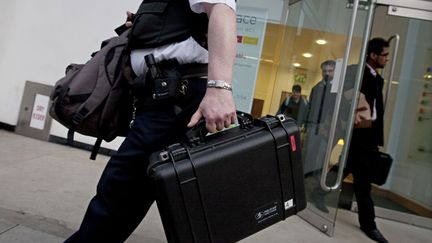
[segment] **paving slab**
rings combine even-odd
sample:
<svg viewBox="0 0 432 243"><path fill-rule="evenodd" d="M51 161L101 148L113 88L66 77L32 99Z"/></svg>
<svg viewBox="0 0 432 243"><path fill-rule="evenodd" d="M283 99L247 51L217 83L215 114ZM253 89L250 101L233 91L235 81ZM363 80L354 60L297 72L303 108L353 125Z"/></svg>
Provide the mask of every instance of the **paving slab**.
<svg viewBox="0 0 432 243"><path fill-rule="evenodd" d="M17 226L19 224L16 224L12 223L0 218L0 234L1 234Z"/></svg>
<svg viewBox="0 0 432 243"><path fill-rule="evenodd" d="M34 230L24 226L19 225L1 234L0 235L0 243L58 243L63 241L65 239L55 236L39 231Z"/></svg>

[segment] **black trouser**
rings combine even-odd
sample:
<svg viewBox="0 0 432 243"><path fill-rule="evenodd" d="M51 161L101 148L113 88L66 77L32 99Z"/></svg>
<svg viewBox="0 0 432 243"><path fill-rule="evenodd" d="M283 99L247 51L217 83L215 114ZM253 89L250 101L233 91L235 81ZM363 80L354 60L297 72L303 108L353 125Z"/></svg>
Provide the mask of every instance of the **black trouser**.
<svg viewBox="0 0 432 243"><path fill-rule="evenodd" d="M91 200L79 230L64 242L84 243L89 242L119 243L125 241L143 219L155 199L154 187L147 175L148 158L150 154L178 140L186 131L186 125L198 107L205 93L206 87L206 80L190 80L186 96L175 102L171 101L156 101L152 99L150 90L143 92L139 98L136 118L132 128L117 152L109 161L103 173L97 186L97 193Z"/></svg>
<svg viewBox="0 0 432 243"><path fill-rule="evenodd" d="M376 228L375 217L374 204L371 195L371 184L369 175L368 171L372 169L373 161L370 161L370 153L375 149L371 148L361 148L351 147L349 152L346 170L345 169L345 174L352 173L354 182L353 183L353 187L356 198L358 209L358 216L359 222L361 229L365 231L369 231Z"/></svg>

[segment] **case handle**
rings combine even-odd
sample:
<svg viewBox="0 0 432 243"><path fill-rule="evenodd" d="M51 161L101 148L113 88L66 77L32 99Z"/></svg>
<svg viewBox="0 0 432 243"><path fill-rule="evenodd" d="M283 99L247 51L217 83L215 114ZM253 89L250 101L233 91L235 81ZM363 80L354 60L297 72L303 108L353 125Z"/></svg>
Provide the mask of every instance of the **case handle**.
<svg viewBox="0 0 432 243"><path fill-rule="evenodd" d="M186 131L185 135L187 144L190 146L196 146L201 144L207 142L209 138L217 134L228 132L231 129L236 127L240 127L240 129L246 129L251 126L253 125L253 119L252 115L249 114L244 112L238 111L235 113L237 114L237 118L238 124L235 124L234 127L225 129L219 132L211 133L209 134L208 130L206 128L206 124L205 119L201 119L195 126Z"/></svg>

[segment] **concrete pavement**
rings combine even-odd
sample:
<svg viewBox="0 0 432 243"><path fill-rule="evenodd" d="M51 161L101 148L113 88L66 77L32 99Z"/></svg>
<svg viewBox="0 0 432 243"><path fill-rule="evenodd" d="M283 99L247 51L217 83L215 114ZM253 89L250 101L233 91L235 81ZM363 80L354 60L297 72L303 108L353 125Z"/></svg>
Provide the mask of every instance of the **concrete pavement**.
<svg viewBox="0 0 432 243"><path fill-rule="evenodd" d="M61 145L24 137L4 130L0 130L0 243L25 243L29 242L42 243L61 242L78 228L88 203L95 192L96 184L105 165L109 158L99 154L96 161L88 160L89 152ZM297 242L317 243L344 242L371 242L358 228L356 214L345 210L339 210L334 237L328 237L312 226L297 216L290 217L285 221L277 224L242 241L244 243L264 242L268 243ZM390 242L432 242L432 231L430 230L383 219L377 219L378 226ZM157 243L166 242L162 226L156 206L154 204L149 213L126 243L136 243L140 242Z"/></svg>

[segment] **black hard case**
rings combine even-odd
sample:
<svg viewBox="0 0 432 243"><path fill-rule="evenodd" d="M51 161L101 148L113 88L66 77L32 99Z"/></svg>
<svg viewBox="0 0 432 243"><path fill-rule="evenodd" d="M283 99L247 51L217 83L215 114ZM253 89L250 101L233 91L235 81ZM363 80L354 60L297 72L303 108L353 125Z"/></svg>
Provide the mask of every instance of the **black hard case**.
<svg viewBox="0 0 432 243"><path fill-rule="evenodd" d="M158 193L156 201L162 220L166 236L169 242L195 242L199 243L212 242L235 242L295 214L306 207L301 156L299 130L293 121L274 117L265 117L260 119L254 120L252 124L234 128L207 137L205 142L195 146L180 144L171 145L165 150L155 153L151 156L148 171L149 176L154 179Z"/></svg>

